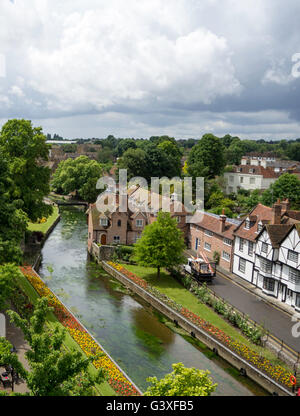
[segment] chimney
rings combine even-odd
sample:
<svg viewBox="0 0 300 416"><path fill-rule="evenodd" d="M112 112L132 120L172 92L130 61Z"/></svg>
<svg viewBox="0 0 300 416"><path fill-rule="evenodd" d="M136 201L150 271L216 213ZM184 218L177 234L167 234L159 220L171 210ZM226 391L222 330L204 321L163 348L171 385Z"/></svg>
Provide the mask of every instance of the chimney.
<svg viewBox="0 0 300 416"><path fill-rule="evenodd" d="M286 213L289 209L290 211L290 203L289 199L285 199L285 200L281 202L282 209L282 213Z"/></svg>
<svg viewBox="0 0 300 416"><path fill-rule="evenodd" d="M226 221L227 218L225 214L225 210L223 208L222 215L220 215L220 232L223 233L225 231Z"/></svg>
<svg viewBox="0 0 300 416"><path fill-rule="evenodd" d="M281 219L282 207L280 199L278 199L277 203L274 204L273 209L273 224L277 225L281 224Z"/></svg>

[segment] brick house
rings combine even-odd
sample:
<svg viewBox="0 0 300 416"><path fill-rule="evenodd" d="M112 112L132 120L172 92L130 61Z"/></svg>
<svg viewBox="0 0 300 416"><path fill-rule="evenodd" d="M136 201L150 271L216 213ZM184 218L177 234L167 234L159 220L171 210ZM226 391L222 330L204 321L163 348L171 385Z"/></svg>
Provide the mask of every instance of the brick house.
<svg viewBox="0 0 300 416"><path fill-rule="evenodd" d="M118 197L116 199L117 203L117 207L116 211L112 213L108 212L99 212L95 204L91 204L87 212L88 216L88 248L89 252L93 243L105 245L116 244L132 245L140 238L146 225L150 224L156 220L157 213L148 212L152 195L148 191L138 187L133 187L128 190L128 207L127 212L120 212ZM186 240L188 235L187 214L182 203L175 200L171 200L170 207L170 211L171 217L176 219L178 226L181 230ZM139 209L130 209L131 204ZM158 196L161 207L162 201L161 196Z"/></svg>
<svg viewBox="0 0 300 416"><path fill-rule="evenodd" d="M236 229L240 222L236 220L228 219L224 214L220 216L211 213L203 212L198 214L198 219L190 224L190 246L193 251L199 255L202 250L210 260L213 261L214 252L219 253L220 257L219 265L224 269L231 272L233 258L234 236L234 230Z"/></svg>

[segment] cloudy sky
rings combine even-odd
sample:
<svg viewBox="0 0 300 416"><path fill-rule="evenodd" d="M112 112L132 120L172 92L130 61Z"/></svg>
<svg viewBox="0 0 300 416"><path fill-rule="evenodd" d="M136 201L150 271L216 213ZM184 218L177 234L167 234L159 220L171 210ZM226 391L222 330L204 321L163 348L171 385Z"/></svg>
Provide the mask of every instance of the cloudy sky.
<svg viewBox="0 0 300 416"><path fill-rule="evenodd" d="M67 138L106 137L109 133L119 137L145 137L166 134L179 138L200 137L207 132L222 136L228 133L243 138L287 139L300 137L300 1L294 0L68 0L0 0L0 126L9 118L26 118L43 127L45 133L57 133Z"/></svg>

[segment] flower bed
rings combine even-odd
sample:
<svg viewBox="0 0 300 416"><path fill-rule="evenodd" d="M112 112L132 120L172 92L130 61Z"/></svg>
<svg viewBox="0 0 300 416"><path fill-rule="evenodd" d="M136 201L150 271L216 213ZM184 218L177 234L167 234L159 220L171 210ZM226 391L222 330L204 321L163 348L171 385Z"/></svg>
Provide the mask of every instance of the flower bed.
<svg viewBox="0 0 300 416"><path fill-rule="evenodd" d="M108 382L117 394L124 396L139 396L140 394L136 389L107 355L102 350L99 345L83 327L79 322L64 306L48 287L44 283L39 276L35 273L30 266L20 267L23 274L35 289L40 296L48 298L49 306L53 307L55 315L59 321L68 331L72 337L78 344L87 356L101 354L105 354L98 359L92 362L97 369L103 368L108 372Z"/></svg>
<svg viewBox="0 0 300 416"><path fill-rule="evenodd" d="M290 378L293 374L287 371L286 369L279 365L273 365L270 361L240 342L238 342L233 339L224 332L187 309L183 307L153 287L143 279L135 275L120 265L112 262L107 263L116 270L123 274L134 282L142 287L160 300L192 322L192 323L208 332L208 333L240 356L272 378L286 387L291 388Z"/></svg>

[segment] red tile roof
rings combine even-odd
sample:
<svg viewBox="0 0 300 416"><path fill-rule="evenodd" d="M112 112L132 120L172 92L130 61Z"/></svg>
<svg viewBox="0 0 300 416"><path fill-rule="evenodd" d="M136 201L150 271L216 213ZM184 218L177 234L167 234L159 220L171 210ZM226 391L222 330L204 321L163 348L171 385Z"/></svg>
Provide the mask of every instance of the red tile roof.
<svg viewBox="0 0 300 416"><path fill-rule="evenodd" d="M261 204L258 204L244 220L236 229L234 234L237 236L248 240L255 241L257 236L258 224L261 220L262 224L271 223L273 216L273 209L269 207L265 206ZM250 229L245 229L245 222L248 217L252 220L250 225Z"/></svg>
<svg viewBox="0 0 300 416"><path fill-rule="evenodd" d="M233 232L237 226L236 224L231 223L227 221L225 223L225 228L224 232L221 232L221 221L219 217L213 216L208 213L201 213L201 220L196 222L191 222L195 225L219 235L220 235L225 238L227 238L233 240L234 238Z"/></svg>

